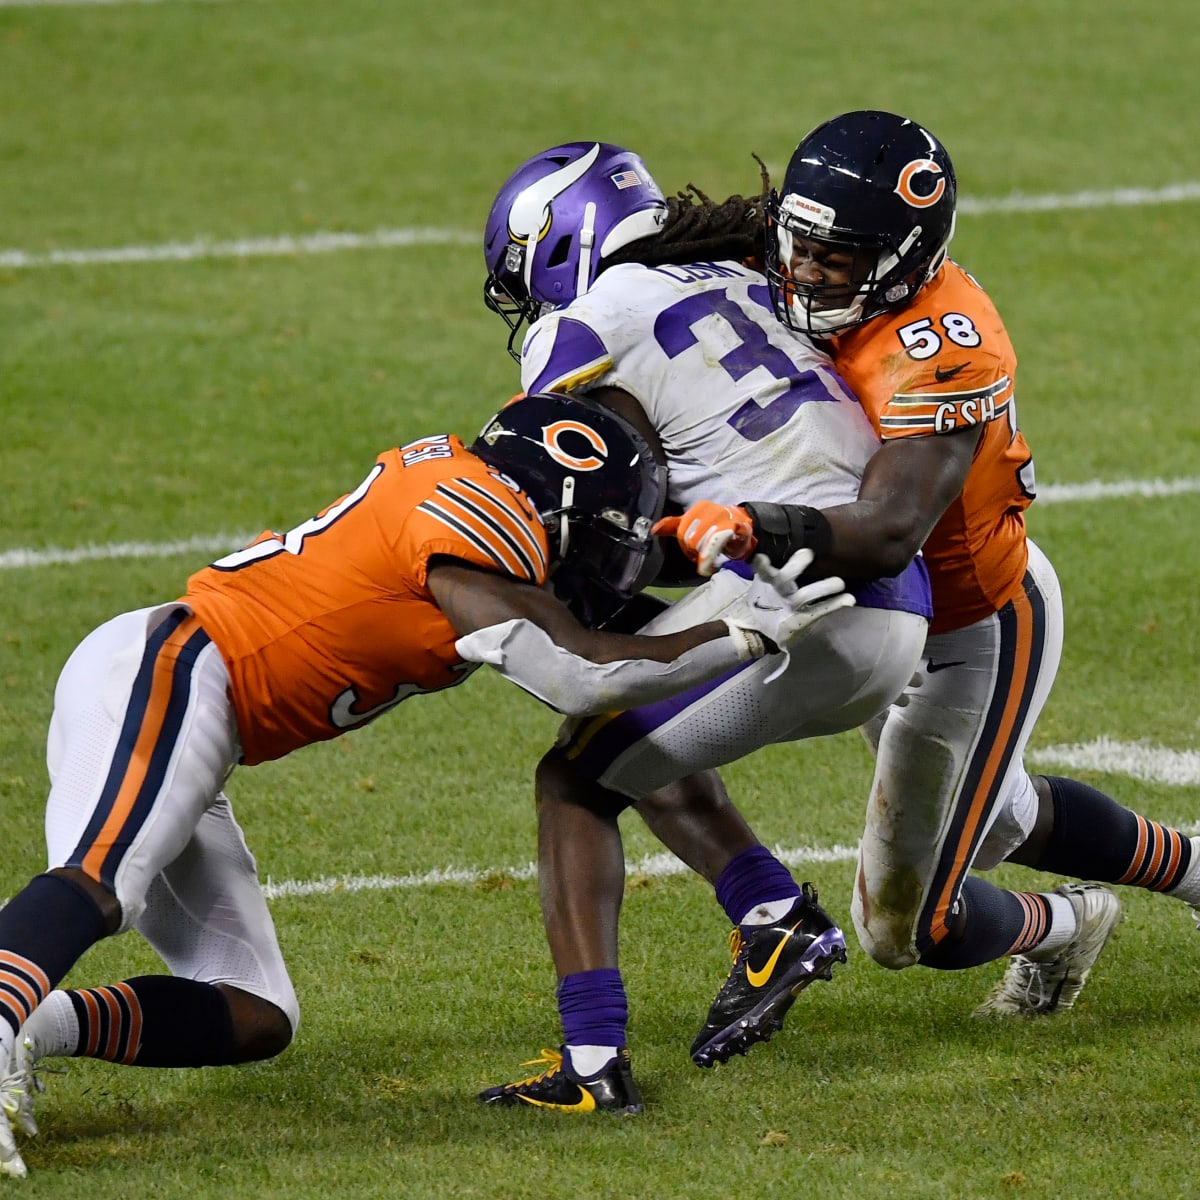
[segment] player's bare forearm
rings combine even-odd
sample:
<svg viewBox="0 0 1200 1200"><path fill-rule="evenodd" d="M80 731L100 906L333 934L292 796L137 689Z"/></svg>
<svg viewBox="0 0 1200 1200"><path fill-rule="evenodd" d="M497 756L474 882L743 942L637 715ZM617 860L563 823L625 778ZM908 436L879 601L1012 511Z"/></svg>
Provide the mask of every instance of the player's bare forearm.
<svg viewBox="0 0 1200 1200"><path fill-rule="evenodd" d="M822 510L832 533L831 553L817 562L816 567L823 572L833 571L848 579L867 579L898 574L915 556L946 509L960 493L970 467L980 430L906 440L886 443L868 463L856 501Z"/></svg>

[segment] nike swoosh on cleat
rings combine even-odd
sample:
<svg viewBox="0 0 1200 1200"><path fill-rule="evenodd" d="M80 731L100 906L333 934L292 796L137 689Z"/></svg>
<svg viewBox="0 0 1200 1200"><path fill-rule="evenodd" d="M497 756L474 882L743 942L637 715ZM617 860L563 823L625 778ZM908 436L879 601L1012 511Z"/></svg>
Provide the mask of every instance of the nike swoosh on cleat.
<svg viewBox="0 0 1200 1200"><path fill-rule="evenodd" d="M583 1088L579 1087L580 1097L579 1101L573 1104L564 1104L542 1101L523 1095L519 1095L520 1099L529 1105L543 1107L559 1111L584 1113L594 1111L596 1107L595 1099L592 1094Z"/></svg>
<svg viewBox="0 0 1200 1200"><path fill-rule="evenodd" d="M757 988L764 986L769 981L775 966L788 940L795 931L796 926L792 926L780 939L776 947L762 969L757 971L753 970L747 962L746 977L751 986Z"/></svg>
<svg viewBox="0 0 1200 1200"><path fill-rule="evenodd" d="M948 661L936 663L929 659L926 669L927 673L935 673L942 670L957 666L965 665L965 661L961 660Z"/></svg>
<svg viewBox="0 0 1200 1200"><path fill-rule="evenodd" d="M969 361L949 368L944 369L940 367L935 367L935 380L938 382L945 382L952 379L963 370L970 365Z"/></svg>

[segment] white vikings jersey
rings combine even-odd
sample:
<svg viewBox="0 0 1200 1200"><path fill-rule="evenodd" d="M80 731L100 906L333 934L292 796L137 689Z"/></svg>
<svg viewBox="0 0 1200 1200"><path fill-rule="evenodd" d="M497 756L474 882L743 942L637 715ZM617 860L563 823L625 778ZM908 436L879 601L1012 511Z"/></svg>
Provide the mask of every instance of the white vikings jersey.
<svg viewBox="0 0 1200 1200"><path fill-rule="evenodd" d="M881 444L867 417L824 353L775 319L764 277L734 261L651 268L632 264L607 269L588 292L533 324L522 350L522 386L527 393L617 386L637 398L659 434L668 458L670 499L685 507L702 498L725 504L758 499L825 507L855 499L866 463Z"/></svg>

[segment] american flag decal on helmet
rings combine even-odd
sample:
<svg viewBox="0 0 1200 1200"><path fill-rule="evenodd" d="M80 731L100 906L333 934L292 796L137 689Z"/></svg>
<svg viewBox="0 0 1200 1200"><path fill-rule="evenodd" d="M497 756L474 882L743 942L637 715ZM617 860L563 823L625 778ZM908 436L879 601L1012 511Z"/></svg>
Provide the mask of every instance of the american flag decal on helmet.
<svg viewBox="0 0 1200 1200"><path fill-rule="evenodd" d="M616 173L610 177L612 182L620 191L631 187L641 186L643 182L637 171L631 169Z"/></svg>

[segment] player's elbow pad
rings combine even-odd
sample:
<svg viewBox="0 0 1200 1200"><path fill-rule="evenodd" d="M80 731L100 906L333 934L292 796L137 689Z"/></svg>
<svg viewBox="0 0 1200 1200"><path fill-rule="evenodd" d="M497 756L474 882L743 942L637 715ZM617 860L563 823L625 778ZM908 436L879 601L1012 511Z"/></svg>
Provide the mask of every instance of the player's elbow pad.
<svg viewBox="0 0 1200 1200"><path fill-rule="evenodd" d="M513 619L457 639L456 650L464 660L487 663L507 678L566 716L578 717L627 709L661 700L718 675L744 661L745 651L732 637L718 638L694 648L667 664L647 659L629 659L597 664L557 645L541 627L526 619Z"/></svg>

